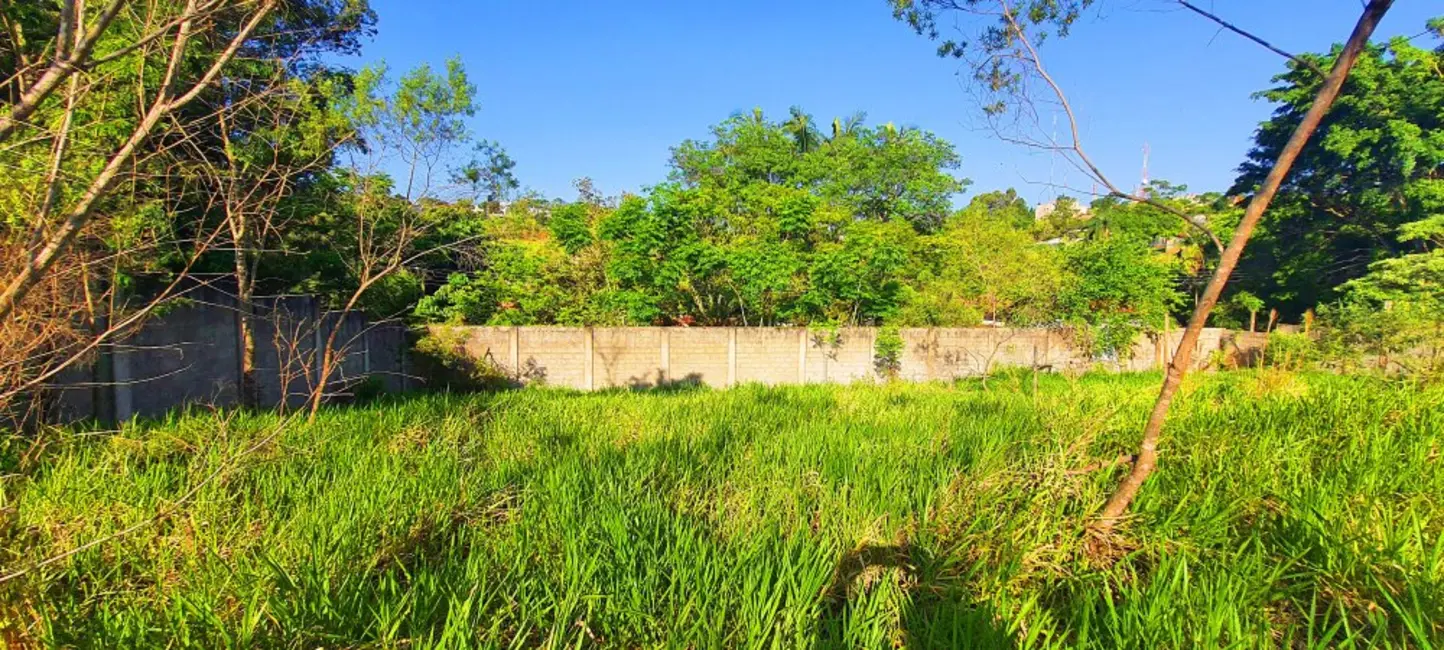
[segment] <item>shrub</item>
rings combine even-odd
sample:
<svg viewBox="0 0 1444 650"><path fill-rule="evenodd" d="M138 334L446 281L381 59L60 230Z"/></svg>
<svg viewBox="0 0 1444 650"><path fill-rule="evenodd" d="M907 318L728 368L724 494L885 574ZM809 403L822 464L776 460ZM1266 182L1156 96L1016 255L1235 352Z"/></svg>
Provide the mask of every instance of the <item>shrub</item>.
<svg viewBox="0 0 1444 650"><path fill-rule="evenodd" d="M413 363L415 370L425 384L431 388L446 391L468 391L506 388L516 385L516 380L492 359L477 359L468 354L465 348L465 336L461 330L449 328L436 328L429 331L418 340L413 348Z"/></svg>
<svg viewBox="0 0 1444 650"><path fill-rule="evenodd" d="M1277 331L1270 333L1263 351L1263 361L1266 366L1284 370L1302 370L1315 367L1321 360L1320 350L1315 341L1308 334Z"/></svg>
<svg viewBox="0 0 1444 650"><path fill-rule="evenodd" d="M874 347L874 368L879 376L889 380L896 379L900 370L901 360L904 344L897 326L887 326L878 330L877 336Z"/></svg>

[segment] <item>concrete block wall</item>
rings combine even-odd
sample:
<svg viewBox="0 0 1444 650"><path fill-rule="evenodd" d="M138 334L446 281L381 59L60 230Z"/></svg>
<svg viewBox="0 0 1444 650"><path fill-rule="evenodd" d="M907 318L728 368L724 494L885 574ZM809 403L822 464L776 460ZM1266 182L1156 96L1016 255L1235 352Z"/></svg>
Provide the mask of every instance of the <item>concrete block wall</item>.
<svg viewBox="0 0 1444 650"><path fill-rule="evenodd" d="M733 332L732 328L660 328L663 333L667 346L666 380L670 383L694 383L712 386L727 386L731 366L727 352Z"/></svg>
<svg viewBox="0 0 1444 650"><path fill-rule="evenodd" d="M90 366L70 368L46 389L51 396L53 419L67 422L91 417L103 421L121 421L137 416L154 417L190 403L226 407L238 404L241 369L240 320L235 298L218 290L202 289L188 292L186 301L141 325L135 332L106 346ZM367 377L378 377L387 391L407 388L407 336L400 324L373 324L357 312L342 318L322 311L313 296L258 299L254 327L256 375L262 406L301 406L317 383L320 363L317 353L333 329L338 331L336 345L345 353L326 382L328 393L343 394Z"/></svg>
<svg viewBox="0 0 1444 650"><path fill-rule="evenodd" d="M808 335L809 341L805 357L804 383L850 383L863 380L869 380L876 377L874 349L876 330L872 328L840 328L834 332L826 331L809 332L799 328Z"/></svg>
<svg viewBox="0 0 1444 650"><path fill-rule="evenodd" d="M589 380L593 378L593 350L586 331L578 328L554 327L515 328L517 341L513 344L518 353L512 357L519 360L519 365L513 368L521 380L582 389L592 388Z"/></svg>
<svg viewBox="0 0 1444 650"><path fill-rule="evenodd" d="M664 333L661 328L640 328L610 328L593 330L591 343L592 353L592 385L597 388L654 386L658 384L665 371L664 352L662 342Z"/></svg>
<svg viewBox="0 0 1444 650"><path fill-rule="evenodd" d="M752 328L728 330L735 339L735 370L734 383L759 383L771 385L801 383L804 377L801 359L809 343L805 330L792 328Z"/></svg>
<svg viewBox="0 0 1444 650"><path fill-rule="evenodd" d="M591 328L541 327L473 327L433 326L435 330L462 330L466 352L474 358L487 361L517 377L518 381L588 390L619 387L648 387L671 383L697 383L717 388L741 384L846 383L877 380L876 328L844 328L834 331L816 331L805 328L671 328L649 327ZM1141 337L1131 358L1111 361L1090 359L1077 348L1068 331L1049 329L967 328L903 329L899 378L915 381L948 380L979 375L1007 367L1027 367L1051 371L1080 370L1096 367L1133 371L1163 368L1181 337L1181 331L1158 337ZM1205 366L1216 349L1235 355L1260 347L1262 337L1239 337L1227 330L1211 329L1204 331L1194 356L1196 368Z"/></svg>

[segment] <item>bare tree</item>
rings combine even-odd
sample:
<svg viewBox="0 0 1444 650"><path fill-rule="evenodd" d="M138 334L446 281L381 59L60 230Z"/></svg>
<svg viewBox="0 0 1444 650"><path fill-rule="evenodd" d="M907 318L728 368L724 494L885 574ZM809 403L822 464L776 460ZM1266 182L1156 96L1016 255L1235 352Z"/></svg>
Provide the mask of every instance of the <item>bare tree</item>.
<svg viewBox="0 0 1444 650"><path fill-rule="evenodd" d="M463 118L474 114L474 90L459 60L448 61L444 76L423 65L404 75L392 96L378 96L386 87L383 70L364 70L355 95L347 99L351 121L357 131L357 140L367 146L348 147L349 169L340 172L349 184L341 211L347 212L351 222L348 235L331 241L350 273L351 291L331 315L336 322L330 326L319 354L318 375L310 397L310 417L314 419L327 394L328 388L355 337L343 340L340 336L346 317L361 306L368 293L424 256L466 244L473 237L426 247L423 242L437 225L426 210L442 189L432 185L437 170L449 164L456 149L471 138ZM382 171L397 162L406 170L405 193L395 196L389 179ZM316 326L325 327L324 319Z"/></svg>
<svg viewBox="0 0 1444 650"><path fill-rule="evenodd" d="M49 46L28 48L19 26L0 19L0 47L14 54L16 72L2 83L13 101L0 109L0 164L14 169L44 167L41 175L20 175L4 184L7 211L0 227L0 407L38 394L63 371L98 358L106 345L138 327L157 307L206 283L189 273L196 263L228 241L235 256L243 311L250 310L256 275L254 261L278 226L274 209L299 176L329 163L331 144L304 157L235 156L231 138L269 128L272 136L289 128L286 99L297 83L295 62L322 47L337 47L353 24L340 13L315 23L287 14L297 6L277 0L172 0L143 3L113 0L87 11L85 0L59 0L59 35ZM140 208L139 199L163 211L161 230L123 236ZM147 279L143 296L119 289L120 278L139 274ZM125 80L136 67L152 70L144 84ZM242 57L251 63L243 75L227 77ZM134 107L131 115L117 118L115 106ZM246 356L254 371L254 332Z"/></svg>
<svg viewBox="0 0 1444 650"><path fill-rule="evenodd" d="M344 257L356 285L334 316L335 321L329 328L323 347L315 353L320 356L316 381L310 398L309 417L314 419L327 394L327 387L352 341L339 339L347 315L355 311L369 290L399 271L415 258L416 243L427 230L426 223L409 202L399 204L390 197L380 180L372 176L359 176L352 216L354 241L344 244L349 246ZM317 327L326 327L324 318L315 323Z"/></svg>
<svg viewBox="0 0 1444 650"><path fill-rule="evenodd" d="M64 216L57 225L48 217L53 205L28 219L34 245L19 268L2 280L5 288L0 291L0 322L10 317L18 304L67 251L92 218L99 203L104 199L142 148L167 118L196 99L217 78L280 0L189 0L175 17L153 16L152 22L174 26L139 45L139 50L167 46L161 80L152 96L138 98L145 110L129 135L82 187L74 201L63 211ZM53 65L0 123L0 141L12 136L23 122L53 91L60 82L49 79L73 76L78 49L58 48ZM198 77L185 81L185 58L195 53L188 47L195 41L210 39L221 31L215 23L217 6L223 4L244 9L231 38L221 43ZM79 33L79 15L62 17L62 34ZM91 28L80 42L92 44L114 16ZM55 169L66 168L65 147L54 147ZM73 10L78 0L68 0L63 6ZM58 39L62 45L71 42L68 35ZM111 0L117 11L123 0ZM52 187L60 181L58 173L52 179Z"/></svg>
<svg viewBox="0 0 1444 650"><path fill-rule="evenodd" d="M1158 443L1172 400L1191 364L1193 351L1210 313L1220 297L1254 229L1305 145L1310 139L1337 97L1354 64L1380 21L1392 5L1393 0L1371 0L1364 9L1349 38L1315 96L1312 104L1277 157L1264 182L1256 191L1204 291L1185 330L1144 429L1139 451L1129 473L1120 483L1101 511L1098 528L1106 532L1126 513L1144 482L1156 468Z"/></svg>
<svg viewBox="0 0 1444 650"><path fill-rule="evenodd" d="M1317 94L1314 103L1275 162L1264 184L1253 195L1227 247L1215 234L1183 212L1142 192L1128 192L1112 181L1092 159L1081 142L1079 119L1063 88L1044 64L1036 43L1053 32L1063 36L1093 0L891 0L895 16L930 38L940 38L938 17L951 12L985 17L988 21L975 48L947 39L938 53L968 61L985 114L994 133L1004 141L1054 153L1106 190L1108 195L1149 205L1178 217L1207 235L1220 253L1219 261L1183 334L1145 428L1130 471L1106 503L1093 529L1107 533L1127 511L1140 487L1156 467L1158 442L1173 397L1192 363L1192 353L1210 313L1217 302L1254 229L1305 143L1309 140L1337 96L1354 63L1393 0L1370 0ZM1185 0L1175 0L1178 5L1293 61L1317 71L1318 67ZM1043 127L1041 117L1047 109L1063 115L1067 124L1067 139L1058 139Z"/></svg>
<svg viewBox="0 0 1444 650"><path fill-rule="evenodd" d="M296 110L299 103L307 100L294 94L290 85L275 79L267 89L246 98L257 101L238 101L216 112L214 122L220 139L218 152L203 151L195 138L185 139L194 150L190 159L214 196L230 243L237 309L237 325L241 342L239 395L242 406L259 407L260 397L256 363L256 315L255 291L263 258L289 225L286 211L278 209L302 177L328 169L334 150L352 140L349 133L315 147L287 146L287 131L296 128L299 121L307 119ZM237 120L248 126L244 142L236 142Z"/></svg>

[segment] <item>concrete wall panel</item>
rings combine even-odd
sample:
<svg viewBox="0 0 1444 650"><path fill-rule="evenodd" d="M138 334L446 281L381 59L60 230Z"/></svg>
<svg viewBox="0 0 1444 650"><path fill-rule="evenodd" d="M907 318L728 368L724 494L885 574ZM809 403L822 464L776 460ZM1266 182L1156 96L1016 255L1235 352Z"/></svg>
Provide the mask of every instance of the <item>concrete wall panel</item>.
<svg viewBox="0 0 1444 650"><path fill-rule="evenodd" d="M805 351L806 331L794 328L737 328L736 333L736 383L756 382L771 385L800 383L802 379L799 374L800 358Z"/></svg>
<svg viewBox="0 0 1444 650"><path fill-rule="evenodd" d="M482 361L510 375L516 375L518 359L513 356L512 344L513 338L517 333L514 327L469 327L464 329L464 348L471 358Z"/></svg>
<svg viewBox="0 0 1444 650"><path fill-rule="evenodd" d="M835 331L809 331L806 366L806 383L849 383L876 379L873 346L876 331L869 328L841 328Z"/></svg>
<svg viewBox="0 0 1444 650"><path fill-rule="evenodd" d="M672 383L698 383L719 388L728 386L729 366L727 350L731 333L730 328L665 328L668 339L669 359L667 382Z"/></svg>
<svg viewBox="0 0 1444 650"><path fill-rule="evenodd" d="M588 344L585 330L577 328L555 327L518 327L518 344L520 364L520 378L525 383L539 383L550 386L561 386L589 390L587 367Z"/></svg>
<svg viewBox="0 0 1444 650"><path fill-rule="evenodd" d="M662 347L663 334L661 328L633 327L629 328L597 328L592 331L593 341L592 345L595 388L620 387L649 387L657 385L663 370Z"/></svg>

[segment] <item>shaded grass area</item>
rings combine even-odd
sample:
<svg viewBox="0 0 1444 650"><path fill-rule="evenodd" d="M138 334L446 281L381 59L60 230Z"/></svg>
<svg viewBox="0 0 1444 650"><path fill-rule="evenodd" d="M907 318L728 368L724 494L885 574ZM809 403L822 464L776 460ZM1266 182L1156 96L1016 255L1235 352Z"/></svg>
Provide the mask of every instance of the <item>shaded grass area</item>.
<svg viewBox="0 0 1444 650"><path fill-rule="evenodd" d="M1159 380L1156 375L1043 376L1036 394L1027 374L958 385L817 386L581 394L543 389L470 396L426 396L328 412L312 425L295 424L267 442L277 417L194 414L101 435L55 434L41 450L26 439L5 442L0 564L8 570L124 528L166 508L237 450L266 441L235 470L222 473L159 523L0 586L0 641L48 646L103 647L463 648L470 647L1241 647L1431 646L1444 637L1444 471L1444 391L1349 377L1236 373L1191 379L1166 433L1161 468L1139 497L1135 518L1101 555L1082 530L1122 468L1076 471L1131 450Z"/></svg>

